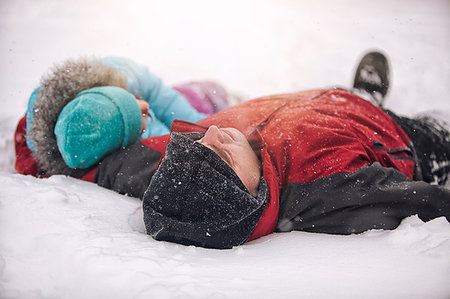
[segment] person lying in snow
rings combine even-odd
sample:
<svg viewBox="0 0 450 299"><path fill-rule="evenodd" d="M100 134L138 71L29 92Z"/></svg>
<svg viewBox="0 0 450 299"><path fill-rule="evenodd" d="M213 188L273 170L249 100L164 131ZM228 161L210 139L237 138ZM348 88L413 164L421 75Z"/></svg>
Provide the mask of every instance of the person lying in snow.
<svg viewBox="0 0 450 299"><path fill-rule="evenodd" d="M450 190L428 183L432 182L444 184L449 174L450 140L448 131L426 119L411 120L386 112L351 92L339 89L325 89L259 98L231 107L194 124L178 121L172 125L172 133L165 154L143 197L144 220L147 232L153 239L212 248L229 248L277 231L284 232L295 230L335 234L359 233L371 229L395 229L403 218L416 214L425 221L444 215L450 222ZM375 52L364 57L357 72L354 85L356 89L362 87L380 103L387 91L389 74L387 60L381 53Z"/></svg>
<svg viewBox="0 0 450 299"><path fill-rule="evenodd" d="M19 125L23 132L26 126L26 145L39 158L40 166L33 165L31 151L25 150L31 160L17 159L16 169L22 173L37 175L37 172L50 174L57 173L79 176L85 172L74 169L85 169L95 164L106 155L140 139L167 134L174 119L182 119L195 122L228 106L228 95L223 87L213 82L191 82L171 88L163 84L160 78L150 73L146 67L122 57L108 57L100 59L86 59L68 60L58 65L47 75L42 78L41 85L32 94L29 100L26 116ZM98 127L87 123L87 121L97 122ZM109 116L116 113L115 118ZM35 167L26 169L31 165Z"/></svg>
<svg viewBox="0 0 450 299"><path fill-rule="evenodd" d="M274 232L301 231L341 234L359 233L369 229L393 229L407 216L417 214L425 221L444 215L450 221L450 190L429 183L445 184L449 171L448 162L450 155L449 132L430 118L408 119L383 110L352 92L342 89L332 88L263 97L235 105L195 123L179 120L173 122L170 135L147 138L112 153L90 168L81 178L119 192L143 199L144 222L148 233L155 239L212 248L230 248ZM379 101L386 94L388 85L388 63L381 53L369 53L362 61L355 78L354 89L361 87Z"/></svg>

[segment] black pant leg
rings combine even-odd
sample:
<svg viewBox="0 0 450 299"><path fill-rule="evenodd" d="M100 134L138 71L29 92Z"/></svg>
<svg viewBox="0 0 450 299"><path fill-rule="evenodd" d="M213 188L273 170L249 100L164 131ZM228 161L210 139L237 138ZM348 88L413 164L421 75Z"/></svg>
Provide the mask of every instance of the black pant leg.
<svg viewBox="0 0 450 299"><path fill-rule="evenodd" d="M450 133L439 121L430 116L423 116L416 118L411 118L399 116L389 110L385 110L402 128L412 141L418 159L417 163L421 173L423 181L430 183L436 183L444 186L449 177L450 169Z"/></svg>

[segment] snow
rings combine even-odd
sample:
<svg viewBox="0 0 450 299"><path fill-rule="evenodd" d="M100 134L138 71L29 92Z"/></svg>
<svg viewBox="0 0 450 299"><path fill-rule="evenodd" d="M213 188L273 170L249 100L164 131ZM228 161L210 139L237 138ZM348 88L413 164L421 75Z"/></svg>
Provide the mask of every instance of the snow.
<svg viewBox="0 0 450 299"><path fill-rule="evenodd" d="M378 48L388 53L393 70L392 87L387 99L388 107L409 116L431 109L439 110L448 120L450 85L450 2L446 0L428 1L415 0L381 1L333 0L311 1L246 1L242 0L216 1L96 1L0 0L0 96L2 103L0 120L0 298L276 298L291 297L314 298L450 298L450 225L443 217L424 223L415 216L408 218L394 231L370 231L359 235L339 236L298 232L271 235L230 250L212 250L155 241L145 234L139 200L120 195L92 184L61 176L38 179L14 173L13 132L15 125L24 112L29 94L39 83L40 76L56 62L83 55L123 55L145 64L169 84L191 80L214 79L244 98L334 85L347 86L351 84L355 63L367 49Z"/></svg>
<svg viewBox="0 0 450 299"><path fill-rule="evenodd" d="M450 294L449 278L450 224L442 217L424 224L415 215L407 219L395 231L370 231L361 235L339 236L298 232L271 235L230 250L214 250L154 241L144 233L140 201L75 179L59 176L43 179L3 173L0 177L1 186L8 186L1 196L0 239L2 256L0 266L3 298L254 298L300 297L311 298L405 298L409 297L420 298L444 298Z"/></svg>

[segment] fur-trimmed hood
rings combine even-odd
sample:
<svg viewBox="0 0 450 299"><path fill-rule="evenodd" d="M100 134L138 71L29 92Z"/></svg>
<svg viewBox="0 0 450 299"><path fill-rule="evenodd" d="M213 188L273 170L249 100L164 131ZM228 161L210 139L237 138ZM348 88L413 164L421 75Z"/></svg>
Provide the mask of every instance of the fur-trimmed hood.
<svg viewBox="0 0 450 299"><path fill-rule="evenodd" d="M27 115L27 119L32 119L31 123L27 124L27 137L33 146L33 154L46 174L63 174L78 177L83 175L87 169L73 169L68 167L64 161L59 151L54 132L54 128L59 115L63 108L67 104L79 93L84 90L99 86L115 86L127 89L127 82L126 78L112 67L103 64L97 59L92 59L82 58L75 60L68 60L59 65L57 65L46 75L42 77L40 86L34 106L28 109L28 113L32 113L33 115Z"/></svg>

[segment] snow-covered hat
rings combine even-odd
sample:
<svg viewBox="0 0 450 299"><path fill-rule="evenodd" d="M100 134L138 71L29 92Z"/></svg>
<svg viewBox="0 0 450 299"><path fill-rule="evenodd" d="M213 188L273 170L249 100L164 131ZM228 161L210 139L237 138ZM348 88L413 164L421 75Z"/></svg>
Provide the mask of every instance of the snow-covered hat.
<svg viewBox="0 0 450 299"><path fill-rule="evenodd" d="M180 133L171 133L171 140L166 149L165 155L158 169L152 178L149 186L143 198L144 221L148 234L157 240L163 240L188 245L193 245L211 248L228 248L245 243L261 217L268 199L268 187L261 176L258 195L254 197L250 194L237 175L214 151L195 141L199 139L203 134L199 133L184 134Z"/></svg>

